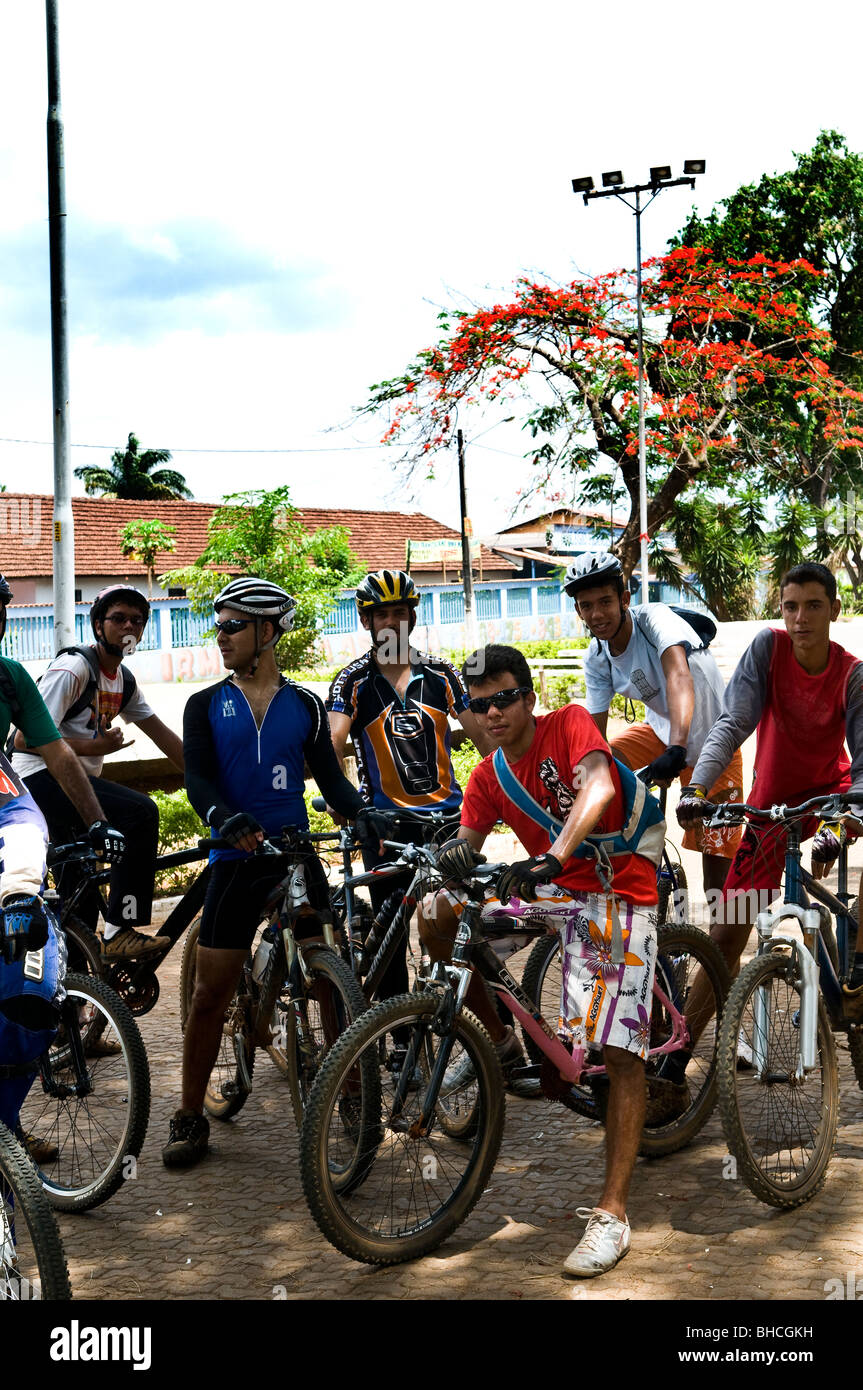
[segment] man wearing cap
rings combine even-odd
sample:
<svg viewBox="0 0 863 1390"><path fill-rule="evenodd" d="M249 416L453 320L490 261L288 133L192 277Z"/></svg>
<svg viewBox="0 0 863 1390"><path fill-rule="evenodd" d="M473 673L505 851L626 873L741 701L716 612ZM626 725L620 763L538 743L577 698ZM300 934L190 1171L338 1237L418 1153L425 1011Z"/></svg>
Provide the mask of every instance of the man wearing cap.
<svg viewBox="0 0 863 1390"><path fill-rule="evenodd" d="M107 963L140 958L159 951L169 944L167 938L148 936L138 929L150 923L158 839L158 810L152 797L100 777L104 758L127 746L122 729L113 726L115 718L139 725L180 771L183 767L182 742L151 709L121 658L134 652L151 613L147 597L130 585L116 584L101 591L92 604L90 618L95 641L87 648L72 648L57 654L40 680L39 692L61 735L79 759L110 821L134 846L134 853L112 868L102 954ZM84 827L77 808L56 783L38 752L30 747L21 731L16 735L13 765L45 816L53 841L80 836ZM98 915L98 894L82 900L80 911L84 921L95 931Z"/></svg>

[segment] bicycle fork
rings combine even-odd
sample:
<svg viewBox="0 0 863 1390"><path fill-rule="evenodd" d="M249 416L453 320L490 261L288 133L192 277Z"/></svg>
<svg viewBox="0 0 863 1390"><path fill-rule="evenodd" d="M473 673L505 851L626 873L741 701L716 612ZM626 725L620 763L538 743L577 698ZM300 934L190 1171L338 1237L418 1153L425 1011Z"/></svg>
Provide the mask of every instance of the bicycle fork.
<svg viewBox="0 0 863 1390"><path fill-rule="evenodd" d="M806 943L806 937L815 945L821 925L821 916L817 908L803 908L799 904L779 902L759 913L756 922L760 955L768 950L770 945L781 944L790 946L792 951L791 968L799 967L801 1001L798 1019L799 1047L794 1079L800 1081L817 1066L817 1029L819 994L819 966ZM770 984L766 983L758 988L754 1002L753 1066L758 1080L769 1080L768 1065L770 1037ZM785 934L773 934L778 919L792 917L800 923L804 936L804 944Z"/></svg>

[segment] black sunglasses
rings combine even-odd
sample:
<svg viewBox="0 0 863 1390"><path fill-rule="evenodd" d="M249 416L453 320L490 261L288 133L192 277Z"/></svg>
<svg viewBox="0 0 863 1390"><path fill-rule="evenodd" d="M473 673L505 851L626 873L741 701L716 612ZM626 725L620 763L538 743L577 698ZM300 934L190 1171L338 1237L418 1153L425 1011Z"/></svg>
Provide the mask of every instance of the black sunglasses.
<svg viewBox="0 0 863 1390"><path fill-rule="evenodd" d="M255 621L251 619L244 620L234 619L233 620L215 621L214 626L217 633L223 633L226 635L232 635L237 633Z"/></svg>
<svg viewBox="0 0 863 1390"><path fill-rule="evenodd" d="M476 697L469 700L469 708L472 713L479 714L486 714L492 705L500 710L512 704L521 696L531 693L532 686L520 686L499 691L492 695L485 697Z"/></svg>

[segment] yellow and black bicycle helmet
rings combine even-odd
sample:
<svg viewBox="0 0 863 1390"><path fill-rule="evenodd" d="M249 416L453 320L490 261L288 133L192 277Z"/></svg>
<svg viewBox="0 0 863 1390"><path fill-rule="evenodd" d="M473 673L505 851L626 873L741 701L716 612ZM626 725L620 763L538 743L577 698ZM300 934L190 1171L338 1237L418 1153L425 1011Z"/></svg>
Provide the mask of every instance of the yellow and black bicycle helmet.
<svg viewBox="0 0 863 1390"><path fill-rule="evenodd" d="M356 603L359 614L386 605L403 603L415 608L419 605L420 598L413 581L408 574L400 570L382 569L368 574L356 590Z"/></svg>

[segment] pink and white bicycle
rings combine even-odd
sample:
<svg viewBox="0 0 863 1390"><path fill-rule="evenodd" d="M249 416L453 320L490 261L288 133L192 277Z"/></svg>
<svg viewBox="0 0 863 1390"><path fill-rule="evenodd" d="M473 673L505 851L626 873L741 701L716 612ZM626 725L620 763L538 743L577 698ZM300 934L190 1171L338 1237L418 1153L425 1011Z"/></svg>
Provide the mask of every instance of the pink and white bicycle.
<svg viewBox="0 0 863 1390"><path fill-rule="evenodd" d="M502 909L494 925L480 921L487 890L506 866L478 863L461 885L467 893L450 964L439 963L417 993L386 1000L358 1018L331 1050L318 1073L305 1116L301 1142L301 1172L306 1199L320 1231L347 1256L373 1264L394 1264L428 1254L464 1221L485 1189L501 1145L505 1111L503 1077L495 1050L485 1030L463 1005L472 969L477 971L536 1043L544 1062L524 1069L520 1076L540 1075L555 1099L580 1112L602 1119L604 1067L594 1063L582 1047L569 1048L492 949L495 942L516 935L526 943L546 930ZM673 1054L678 1054L676 1095L685 1099L645 1128L641 1153L665 1154L687 1143L705 1123L715 1103L715 1032L729 984L727 968L712 940L695 927L675 925L660 927L651 1012L640 1022L651 1027L651 1050L646 1066L649 1096L669 1089L662 1074ZM694 978L701 972L707 980L709 1001L699 1020L687 1020L686 1009Z"/></svg>

